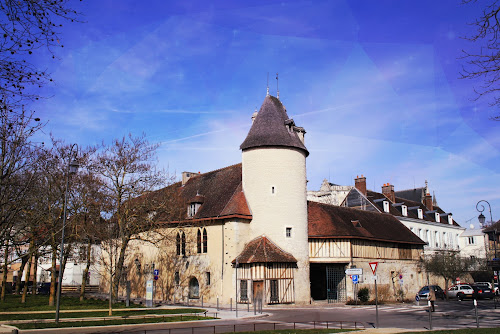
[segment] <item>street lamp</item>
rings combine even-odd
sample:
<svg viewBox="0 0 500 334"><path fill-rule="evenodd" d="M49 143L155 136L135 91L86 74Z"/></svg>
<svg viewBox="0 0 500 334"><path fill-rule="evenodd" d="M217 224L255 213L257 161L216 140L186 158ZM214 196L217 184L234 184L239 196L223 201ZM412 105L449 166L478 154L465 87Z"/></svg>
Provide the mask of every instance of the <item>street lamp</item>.
<svg viewBox="0 0 500 334"><path fill-rule="evenodd" d="M495 226L492 230L486 231L489 240L493 240L494 244L494 257L491 263L488 259L488 263L490 264L494 271L497 271L497 284L499 279L498 274L497 265L498 261L497 254L497 230ZM484 227L486 218L483 214L485 207L481 202L488 204L489 211L490 215L490 224L493 224L492 212L491 211L491 206L489 202L485 200L480 200L476 205L477 211L481 213L478 217L479 222L481 227Z"/></svg>
<svg viewBox="0 0 500 334"><path fill-rule="evenodd" d="M68 164L66 172L65 198L63 208L63 223L61 236L60 257L60 262L58 279L57 294L56 309L55 322L58 323L59 319L60 303L61 295L62 282L63 274L62 276L63 268L64 242L65 232L66 218L68 186L69 184L70 174L74 174L78 171L79 165L75 158L77 154L78 150L78 146L76 143L71 146L70 151ZM74 153L73 150L77 147Z"/></svg>

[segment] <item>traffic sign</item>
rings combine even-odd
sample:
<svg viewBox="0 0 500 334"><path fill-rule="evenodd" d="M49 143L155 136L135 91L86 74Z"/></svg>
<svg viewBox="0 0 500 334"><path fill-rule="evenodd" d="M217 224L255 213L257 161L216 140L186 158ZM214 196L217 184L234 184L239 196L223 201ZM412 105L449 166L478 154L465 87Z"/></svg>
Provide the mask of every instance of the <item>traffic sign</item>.
<svg viewBox="0 0 500 334"><path fill-rule="evenodd" d="M158 280L159 276L157 275L155 275L154 278L155 281Z"/></svg>
<svg viewBox="0 0 500 334"><path fill-rule="evenodd" d="M355 284L359 283L358 282L359 276L357 275L352 275L352 282Z"/></svg>
<svg viewBox="0 0 500 334"><path fill-rule="evenodd" d="M362 275L363 273L362 268L349 268L345 270L346 275Z"/></svg>
<svg viewBox="0 0 500 334"><path fill-rule="evenodd" d="M378 262L370 262L369 264L374 276L376 275L377 265L378 267Z"/></svg>
<svg viewBox="0 0 500 334"><path fill-rule="evenodd" d="M154 275L157 276L159 275L159 269L154 269Z"/></svg>

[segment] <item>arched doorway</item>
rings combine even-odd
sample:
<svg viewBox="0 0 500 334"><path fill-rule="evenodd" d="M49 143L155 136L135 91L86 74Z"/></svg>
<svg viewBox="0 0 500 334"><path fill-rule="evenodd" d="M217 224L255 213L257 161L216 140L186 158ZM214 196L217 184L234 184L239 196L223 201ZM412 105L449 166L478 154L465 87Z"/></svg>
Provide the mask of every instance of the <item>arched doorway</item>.
<svg viewBox="0 0 500 334"><path fill-rule="evenodd" d="M199 284L198 280L194 277L192 277L189 282L189 298L199 298Z"/></svg>

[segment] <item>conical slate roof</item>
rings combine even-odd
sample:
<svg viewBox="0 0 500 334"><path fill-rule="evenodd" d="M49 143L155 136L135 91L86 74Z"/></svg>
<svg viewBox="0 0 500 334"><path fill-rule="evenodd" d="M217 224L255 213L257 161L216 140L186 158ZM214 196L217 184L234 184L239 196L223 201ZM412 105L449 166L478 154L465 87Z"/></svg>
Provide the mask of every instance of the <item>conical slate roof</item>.
<svg viewBox="0 0 500 334"><path fill-rule="evenodd" d="M289 119L285 109L280 100L272 96L267 95L258 113L246 138L239 148L242 150L259 147L268 147L279 146L296 148L304 151L307 157L309 153L305 146L299 138L297 133L294 129L293 121Z"/></svg>

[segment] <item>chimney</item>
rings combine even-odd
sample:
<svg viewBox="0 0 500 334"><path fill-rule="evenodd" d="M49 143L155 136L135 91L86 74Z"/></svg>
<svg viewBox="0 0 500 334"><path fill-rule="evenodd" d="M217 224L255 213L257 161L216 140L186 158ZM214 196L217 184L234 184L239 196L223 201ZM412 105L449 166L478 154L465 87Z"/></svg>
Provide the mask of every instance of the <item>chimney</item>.
<svg viewBox="0 0 500 334"><path fill-rule="evenodd" d="M196 174L198 173L190 172L182 172L182 185L185 185L191 177L198 175Z"/></svg>
<svg viewBox="0 0 500 334"><path fill-rule="evenodd" d="M389 183L382 185L382 193L393 203L395 203L395 198L394 185L392 185Z"/></svg>
<svg viewBox="0 0 500 334"><path fill-rule="evenodd" d="M426 193L424 200L424 204L429 211L433 211L433 204L432 195L431 197L430 193Z"/></svg>
<svg viewBox="0 0 500 334"><path fill-rule="evenodd" d="M355 188L359 191L365 196L367 195L366 180L366 176L365 178L362 174L361 177L357 176L355 180Z"/></svg>

